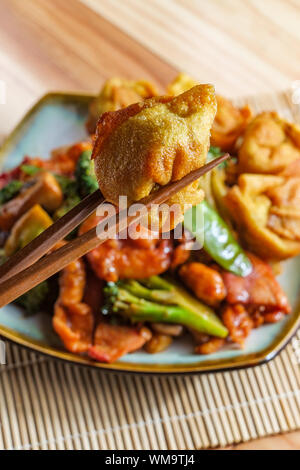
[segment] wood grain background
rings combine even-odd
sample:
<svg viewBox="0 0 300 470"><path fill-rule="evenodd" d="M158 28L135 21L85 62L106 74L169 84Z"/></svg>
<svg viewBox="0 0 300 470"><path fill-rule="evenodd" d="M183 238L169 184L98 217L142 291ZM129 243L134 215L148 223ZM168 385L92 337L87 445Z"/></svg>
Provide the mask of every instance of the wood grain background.
<svg viewBox="0 0 300 470"><path fill-rule="evenodd" d="M295 80L300 80L300 0L92 0L0 0L0 79L6 85L6 102L0 105L0 136L8 133L30 106L46 91L65 89L95 91L99 89L103 80L114 75L132 78L151 78L162 88L175 76L177 70L184 70L203 82L215 83L218 92L233 97L290 88ZM242 445L237 447L242 449L251 448L300 448L300 437L299 432Z"/></svg>

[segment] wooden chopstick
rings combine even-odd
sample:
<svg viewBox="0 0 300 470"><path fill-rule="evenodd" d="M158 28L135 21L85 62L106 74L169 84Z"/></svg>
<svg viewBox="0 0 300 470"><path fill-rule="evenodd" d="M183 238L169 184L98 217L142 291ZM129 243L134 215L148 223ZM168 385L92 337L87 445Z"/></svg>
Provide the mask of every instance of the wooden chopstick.
<svg viewBox="0 0 300 470"><path fill-rule="evenodd" d="M30 243L10 257L7 262L0 267L0 283L28 267L39 259L51 249L55 246L56 243L64 238L90 215L104 200L104 199L99 189L92 194L83 199L82 201L56 222L44 231Z"/></svg>
<svg viewBox="0 0 300 470"><path fill-rule="evenodd" d="M114 216L105 218L98 226L93 228L47 256L40 259L32 265L28 266L28 261L40 257L35 253L28 252L25 264L27 264L26 270L22 266L17 273L0 283L0 307L6 305L14 300L24 293L64 268L70 263L76 259L80 258L116 233L120 232L141 218L140 214L129 217L127 216L128 210L126 209L117 214L116 221ZM180 180L168 184L142 200L138 201L149 209L152 204L160 204L164 202L172 196L205 174L225 160L229 158L229 153L224 155L212 161L200 168L191 172ZM95 197L95 200L89 196L88 201L93 200L87 211L83 211L81 203L73 209L73 214L77 221L77 225L85 219L77 220L84 214L84 219L88 216L87 212L92 213L95 209L94 204L97 198L99 202L103 202L98 193ZM39 255L43 251L45 247L52 247L58 240L55 230L60 221L51 226L50 238L45 237L43 244L43 250L39 251ZM79 218L75 209L81 206ZM10 265L10 273L16 269L14 265ZM73 223L69 220L69 227L74 228ZM60 223L60 236L63 231ZM105 227L110 227L110 229L105 231Z"/></svg>

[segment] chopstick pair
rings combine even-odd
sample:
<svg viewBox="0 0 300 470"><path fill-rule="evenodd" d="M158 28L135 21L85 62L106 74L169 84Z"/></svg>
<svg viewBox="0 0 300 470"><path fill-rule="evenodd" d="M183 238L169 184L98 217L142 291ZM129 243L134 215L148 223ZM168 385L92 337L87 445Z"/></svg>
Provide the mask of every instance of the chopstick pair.
<svg viewBox="0 0 300 470"><path fill-rule="evenodd" d="M122 231L141 218L141 214L128 217L128 208L118 213L116 217L108 217L103 220L100 227L95 227L56 250L44 257L44 255L96 210L99 205L106 202L99 189L82 201L64 216L52 225L26 246L15 254L4 264L0 268L0 307L4 306L18 298L18 297L64 268L73 261L83 256L113 235ZM149 209L152 204L161 204L181 190L211 170L225 160L229 158L229 154L225 154L220 157L208 163L199 169L192 171L181 179L162 187L139 202ZM104 229L110 227L109 231Z"/></svg>

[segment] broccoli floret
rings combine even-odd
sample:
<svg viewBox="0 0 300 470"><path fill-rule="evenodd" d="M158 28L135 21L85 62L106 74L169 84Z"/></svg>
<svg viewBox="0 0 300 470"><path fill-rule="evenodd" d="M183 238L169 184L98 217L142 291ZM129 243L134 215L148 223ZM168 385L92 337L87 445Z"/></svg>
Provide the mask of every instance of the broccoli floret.
<svg viewBox="0 0 300 470"><path fill-rule="evenodd" d="M23 307L28 314L33 314L39 312L46 301L48 297L49 291L49 286L47 281L44 281L36 286L32 289L24 294L16 300L17 304Z"/></svg>
<svg viewBox="0 0 300 470"><path fill-rule="evenodd" d="M225 153L218 147L211 146L208 152L207 158L207 162L209 162L219 157ZM226 168L228 165L228 160L226 160L219 164L218 168ZM231 157L230 160L231 164L232 162L236 163L237 161L236 157Z"/></svg>
<svg viewBox="0 0 300 470"><path fill-rule="evenodd" d="M81 199L80 198L78 195L74 194L73 196L70 196L66 198L62 205L58 208L54 214L53 218L55 221L62 217L63 216L79 203Z"/></svg>
<svg viewBox="0 0 300 470"><path fill-rule="evenodd" d="M78 186L78 190L81 197L84 198L98 189L98 185L94 170L94 164L91 158L91 151L86 149L80 156L77 163L76 168L75 175Z"/></svg>
<svg viewBox="0 0 300 470"><path fill-rule="evenodd" d="M78 192L77 182L73 179L60 175L55 175L57 181L61 187L65 198L63 203L56 211L54 215L54 221L60 218L64 215L79 203L81 199Z"/></svg>
<svg viewBox="0 0 300 470"><path fill-rule="evenodd" d="M57 181L60 186L65 198L72 197L77 194L77 182L73 179L62 175L56 174L54 175Z"/></svg>
<svg viewBox="0 0 300 470"><path fill-rule="evenodd" d="M184 325L197 331L203 332L213 336L226 337L228 332L220 320L210 308L203 304L193 297L184 289L171 282L157 276L154 276L146 280L139 282L134 280L120 281L117 283L108 283L104 290L106 302L102 308L102 314L114 313L127 317L133 322L153 322L176 323Z"/></svg>
<svg viewBox="0 0 300 470"><path fill-rule="evenodd" d="M3 204L7 202L13 198L20 192L22 188L24 183L20 181L16 180L12 180L7 184L0 190L0 204Z"/></svg>
<svg viewBox="0 0 300 470"><path fill-rule="evenodd" d="M223 153L219 147L217 147L211 146L208 153L208 161L210 161L222 155L222 153Z"/></svg>

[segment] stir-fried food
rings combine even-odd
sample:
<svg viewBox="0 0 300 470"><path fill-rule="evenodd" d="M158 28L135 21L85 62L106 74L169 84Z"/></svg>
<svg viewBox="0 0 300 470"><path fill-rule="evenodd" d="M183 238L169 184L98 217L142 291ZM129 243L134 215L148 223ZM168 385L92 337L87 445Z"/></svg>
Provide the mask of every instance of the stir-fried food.
<svg viewBox="0 0 300 470"><path fill-rule="evenodd" d="M155 87L146 81L109 80L91 105L88 127L92 135L96 129L94 144L89 140L53 150L50 160L26 156L18 167L0 175L0 229L1 263L16 252L99 187L109 201L117 205L119 195L128 197L128 202L138 201L169 182L178 180L191 171L200 167L226 150L232 152L232 160L170 199L167 204L179 203L180 212L167 233L160 230L150 232L141 224L135 225L135 237L130 230L102 243L85 256L71 263L56 276L40 284L15 301L29 313L33 314L47 307L53 316L53 327L66 350L104 362L112 362L143 347L148 354L163 352L183 336L188 337L195 354L212 354L224 347L244 347L253 329L283 320L292 311L289 302L267 260L283 260L300 253L300 131L295 125L284 120L272 111L252 117L249 106L238 108L221 96L215 97L212 85L199 85L187 75L181 74L167 87L166 96L158 96ZM104 218L93 214L63 242L94 227Z"/></svg>

